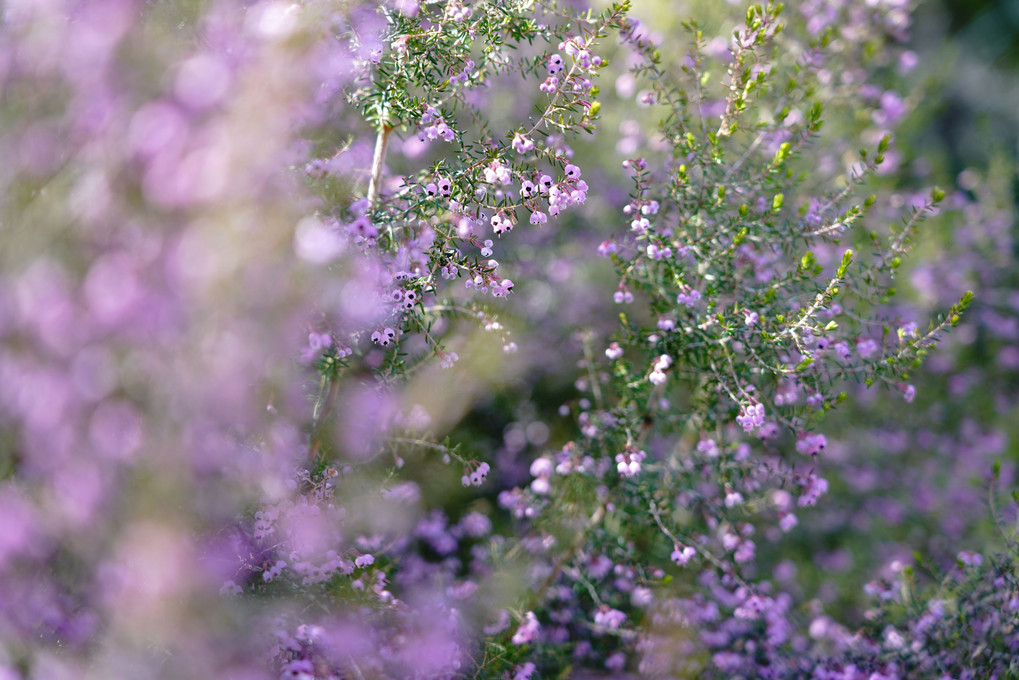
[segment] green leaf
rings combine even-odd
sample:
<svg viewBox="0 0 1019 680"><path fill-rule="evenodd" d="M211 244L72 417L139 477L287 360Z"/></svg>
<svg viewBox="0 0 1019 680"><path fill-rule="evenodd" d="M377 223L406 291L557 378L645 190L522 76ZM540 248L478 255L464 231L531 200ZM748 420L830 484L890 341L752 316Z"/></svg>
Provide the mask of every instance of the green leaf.
<svg viewBox="0 0 1019 680"><path fill-rule="evenodd" d="M842 279L845 275L849 266L853 261L854 253L853 249L848 249L844 254L836 273L836 277Z"/></svg>
<svg viewBox="0 0 1019 680"><path fill-rule="evenodd" d="M795 367L794 372L801 372L814 363L814 358L810 357L806 357Z"/></svg>

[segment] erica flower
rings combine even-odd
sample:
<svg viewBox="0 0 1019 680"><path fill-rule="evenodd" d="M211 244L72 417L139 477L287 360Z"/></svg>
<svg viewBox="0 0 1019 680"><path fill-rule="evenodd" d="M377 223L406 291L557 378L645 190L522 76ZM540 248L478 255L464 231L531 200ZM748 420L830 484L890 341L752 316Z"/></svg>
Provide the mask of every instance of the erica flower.
<svg viewBox="0 0 1019 680"><path fill-rule="evenodd" d="M562 57L558 54L554 54L549 57L547 64L547 71L550 76L558 75L564 68L564 63Z"/></svg>
<svg viewBox="0 0 1019 680"><path fill-rule="evenodd" d="M485 181L491 184L496 184L505 185L510 183L512 176L509 168L496 159L491 162L484 170L484 175Z"/></svg>
<svg viewBox="0 0 1019 680"><path fill-rule="evenodd" d="M680 566L684 566L689 563L692 558L696 555L695 549L689 546L683 546L677 542L673 551L670 557L673 562Z"/></svg>
<svg viewBox="0 0 1019 680"><path fill-rule="evenodd" d="M530 139L518 132L514 137L511 144L513 149L520 154L524 154L534 149L534 142Z"/></svg>
<svg viewBox="0 0 1019 680"><path fill-rule="evenodd" d="M490 469L490 465L486 462L482 462L472 471L464 475L461 480L464 486L480 486L485 480Z"/></svg>
<svg viewBox="0 0 1019 680"><path fill-rule="evenodd" d="M801 507L811 506L815 505L819 497L828 491L828 484L827 480L813 473L809 473L801 483L803 489L800 497L796 503Z"/></svg>
<svg viewBox="0 0 1019 680"><path fill-rule="evenodd" d="M746 599L742 605L735 610L733 615L736 619L749 620L753 620L758 619L768 606L770 598L766 598L756 595L752 595Z"/></svg>
<svg viewBox="0 0 1019 680"><path fill-rule="evenodd" d="M594 620L596 625L611 629L618 629L626 619L626 615L621 611L611 608L603 604L595 614Z"/></svg>
<svg viewBox="0 0 1019 680"><path fill-rule="evenodd" d="M826 437L822 434L814 433L801 433L800 437L796 444L796 451L805 455L817 456L826 447L827 443Z"/></svg>
<svg viewBox="0 0 1019 680"><path fill-rule="evenodd" d="M394 340L396 336L394 329L388 327L383 330L373 332L370 339L375 343L385 347L390 345Z"/></svg>
<svg viewBox="0 0 1019 680"><path fill-rule="evenodd" d="M672 250L668 247L663 248L656 244L652 243L647 246L646 252L648 256L653 259L658 260L668 258L672 256Z"/></svg>
<svg viewBox="0 0 1019 680"><path fill-rule="evenodd" d="M741 407L740 413L736 418L737 423L748 433L752 432L763 425L765 413L763 404L757 403L751 403Z"/></svg>
<svg viewBox="0 0 1019 680"><path fill-rule="evenodd" d="M691 289L687 292L682 292L677 295L677 303L680 304L689 306L694 304L701 299L701 295L699 291L695 289Z"/></svg>
<svg viewBox="0 0 1019 680"><path fill-rule="evenodd" d="M540 625L535 615L532 611L527 611L524 617L524 620L512 638L513 644L518 645L526 644L534 640L537 636L540 630Z"/></svg>
<svg viewBox="0 0 1019 680"><path fill-rule="evenodd" d="M512 290L515 284L509 279L503 279L492 284L492 295L495 297L506 297Z"/></svg>
<svg viewBox="0 0 1019 680"><path fill-rule="evenodd" d="M652 384L659 385L666 381L665 371L670 367L673 361L671 356L663 354L656 361L648 378Z"/></svg>
<svg viewBox="0 0 1019 680"><path fill-rule="evenodd" d="M530 680L536 669L535 663L527 662L516 669L513 676L513 680Z"/></svg>
<svg viewBox="0 0 1019 680"><path fill-rule="evenodd" d="M980 566L983 562L983 558L981 554L973 551L965 550L959 552L957 556L958 561L965 566L974 567Z"/></svg>
<svg viewBox="0 0 1019 680"><path fill-rule="evenodd" d="M630 449L616 455L615 460L617 464L617 470L619 474L625 477L629 477L638 474L641 470L641 463L646 457L646 452L642 450Z"/></svg>
<svg viewBox="0 0 1019 680"><path fill-rule="evenodd" d="M859 341L856 348L859 355L862 359L867 359L878 351L879 347L876 341L868 338Z"/></svg>
<svg viewBox="0 0 1019 680"><path fill-rule="evenodd" d="M724 503L726 507L730 508L742 504L744 500L742 494L731 489L727 489Z"/></svg>
<svg viewBox="0 0 1019 680"><path fill-rule="evenodd" d="M697 451L709 458L717 458L720 453L718 445L714 440L706 438L700 440L697 446Z"/></svg>
<svg viewBox="0 0 1019 680"><path fill-rule="evenodd" d="M497 236L501 236L504 233L511 231L514 225L510 217L501 213L496 213L491 219L491 224L494 232Z"/></svg>

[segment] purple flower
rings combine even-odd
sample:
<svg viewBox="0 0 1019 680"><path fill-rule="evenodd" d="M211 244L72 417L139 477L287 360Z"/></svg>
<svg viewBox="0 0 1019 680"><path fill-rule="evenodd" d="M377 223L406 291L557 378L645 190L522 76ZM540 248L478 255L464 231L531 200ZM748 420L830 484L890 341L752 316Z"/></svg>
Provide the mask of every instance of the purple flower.
<svg viewBox="0 0 1019 680"><path fill-rule="evenodd" d="M602 605L595 614L594 621L596 625L613 630L618 629L626 619L626 615L621 611Z"/></svg>
<svg viewBox="0 0 1019 680"><path fill-rule="evenodd" d="M967 550L963 550L958 553L957 556L958 561L963 565L970 567L978 567L982 565L983 561L983 556L979 553Z"/></svg>
<svg viewBox="0 0 1019 680"><path fill-rule="evenodd" d="M520 154L525 154L534 149L534 142L530 139L518 132L514 136L512 142L512 146L515 151Z"/></svg>
<svg viewBox="0 0 1019 680"><path fill-rule="evenodd" d="M547 71L550 76L556 75L562 72L564 68L564 63L562 57L558 54L553 54L548 58L547 65Z"/></svg>
<svg viewBox="0 0 1019 680"><path fill-rule="evenodd" d="M765 413L763 404L757 402L748 404L742 406L740 413L736 418L737 423L743 428L745 432L750 433L759 428L764 424Z"/></svg>
<svg viewBox="0 0 1019 680"><path fill-rule="evenodd" d="M826 437L822 434L816 433L801 433L796 444L796 451L805 455L815 456L821 453L827 445Z"/></svg>
<svg viewBox="0 0 1019 680"><path fill-rule="evenodd" d="M625 477L629 477L638 474L641 470L641 464L646 457L646 452L642 450L630 449L616 455L615 460L617 464L617 470L619 474Z"/></svg>
<svg viewBox="0 0 1019 680"><path fill-rule="evenodd" d="M532 642L537 636L540 630L540 625L535 615L531 610L525 613L524 619L512 637L511 642L516 645L522 645Z"/></svg>
<svg viewBox="0 0 1019 680"><path fill-rule="evenodd" d="M673 551L671 554L670 559L678 565L680 566L684 566L689 563L692 558L696 555L696 550L692 547L683 545L676 543Z"/></svg>
<svg viewBox="0 0 1019 680"><path fill-rule="evenodd" d="M865 360L869 358L880 349L877 342L869 338L865 338L858 341L856 347L858 355Z"/></svg>

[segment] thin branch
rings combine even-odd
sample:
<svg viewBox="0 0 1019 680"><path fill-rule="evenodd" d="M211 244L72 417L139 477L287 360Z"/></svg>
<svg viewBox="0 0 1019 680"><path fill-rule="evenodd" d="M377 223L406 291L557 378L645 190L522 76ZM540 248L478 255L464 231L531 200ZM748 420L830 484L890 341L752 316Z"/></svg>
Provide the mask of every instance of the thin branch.
<svg viewBox="0 0 1019 680"><path fill-rule="evenodd" d="M371 171L371 176L367 196L370 205L370 209L377 207L381 189L381 182L384 163L390 134L394 128L387 121L383 120L380 124L376 140L373 157Z"/></svg>

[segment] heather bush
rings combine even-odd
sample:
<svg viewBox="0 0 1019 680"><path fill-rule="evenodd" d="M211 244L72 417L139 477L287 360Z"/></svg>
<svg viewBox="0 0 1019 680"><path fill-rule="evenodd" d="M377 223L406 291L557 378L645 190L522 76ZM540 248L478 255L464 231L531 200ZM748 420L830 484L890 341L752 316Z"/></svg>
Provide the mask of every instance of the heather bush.
<svg viewBox="0 0 1019 680"><path fill-rule="evenodd" d="M0 73L3 158L0 263L0 677L535 678L543 677L808 678L1013 677L1019 611L1008 417L1013 410L1016 335L1010 206L992 171L969 170L943 190L909 162L907 121L921 110L909 40L911 6L898 0L697 7L642 23L628 1L592 10L573 2L141 2L129 0L19 2L3 7ZM962 398L988 401L973 418L953 407Z"/></svg>

